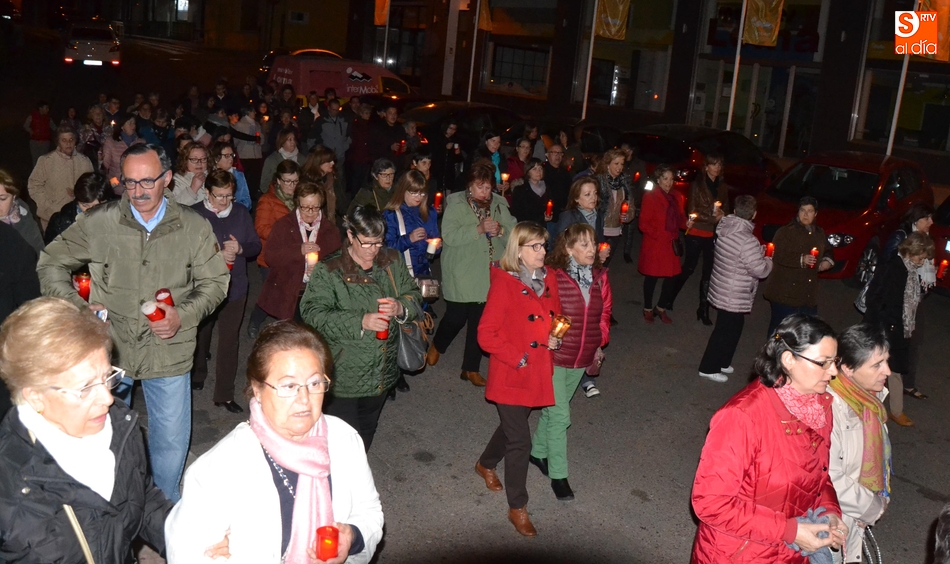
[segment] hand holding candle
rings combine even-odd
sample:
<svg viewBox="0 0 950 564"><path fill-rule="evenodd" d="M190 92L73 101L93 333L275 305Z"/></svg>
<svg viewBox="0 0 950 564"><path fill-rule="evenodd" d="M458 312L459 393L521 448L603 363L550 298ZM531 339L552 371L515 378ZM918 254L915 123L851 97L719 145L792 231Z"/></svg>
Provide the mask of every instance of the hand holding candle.
<svg viewBox="0 0 950 564"><path fill-rule="evenodd" d="M621 213L621 222L626 223L627 221L627 217L629 210L629 203L625 200L621 205L620 211Z"/></svg>
<svg viewBox="0 0 950 564"><path fill-rule="evenodd" d="M610 243L604 242L599 244L598 249L599 256L601 263L605 262L609 256L610 252Z"/></svg>
<svg viewBox="0 0 950 564"><path fill-rule="evenodd" d="M812 257L816 260L809 265L809 268L815 269L818 264L818 259L819 251L817 247L811 249L809 253L811 257Z"/></svg>
<svg viewBox="0 0 950 564"><path fill-rule="evenodd" d="M74 276L74 281L76 284L78 294L88 303L91 290L91 275L84 273Z"/></svg>
<svg viewBox="0 0 950 564"><path fill-rule="evenodd" d="M326 561L337 557L339 550L339 530L333 526L325 526L317 529L317 557L319 560Z"/></svg>
<svg viewBox="0 0 950 564"><path fill-rule="evenodd" d="M697 213L692 213L687 217L689 217L685 234L689 235L688 234L692 226L696 219L697 219L698 215Z"/></svg>
<svg viewBox="0 0 950 564"><path fill-rule="evenodd" d="M501 178L503 184L507 183L510 176L510 174L506 172L504 172L500 174Z"/></svg>
<svg viewBox="0 0 950 564"><path fill-rule="evenodd" d="M431 260L434 258L436 253L441 245L441 238L427 239L427 248L426 252L427 254L427 258Z"/></svg>
<svg viewBox="0 0 950 564"><path fill-rule="evenodd" d="M560 314L555 316L552 321L552 325L551 336L562 340L567 331L571 326L571 318Z"/></svg>
<svg viewBox="0 0 950 564"><path fill-rule="evenodd" d="M167 288L162 288L156 292L155 297L155 301L162 302L170 306L174 307L174 301L170 292Z"/></svg>
<svg viewBox="0 0 950 564"><path fill-rule="evenodd" d="M152 301L146 301L141 307L142 312L149 321L155 322L160 321L165 318L165 314L163 310L157 307L156 302Z"/></svg>
<svg viewBox="0 0 950 564"><path fill-rule="evenodd" d="M765 256L766 257L773 257L775 247L774 243L770 242L766 245Z"/></svg>
<svg viewBox="0 0 950 564"><path fill-rule="evenodd" d="M311 252L306 254L306 258L307 266L308 270L314 267L318 261L319 256L317 252Z"/></svg>
<svg viewBox="0 0 950 564"><path fill-rule="evenodd" d="M376 332L376 338L379 340L388 340L389 334L389 326L385 330ZM383 314L383 305L381 302L378 308L378 312Z"/></svg>
<svg viewBox="0 0 950 564"><path fill-rule="evenodd" d="M553 217L553 213L554 205L553 200L548 200L545 210L545 217L546 221L550 221Z"/></svg>
<svg viewBox="0 0 950 564"><path fill-rule="evenodd" d="M442 192L437 192L434 197L434 208L437 212L441 213L442 204L443 196Z"/></svg>
<svg viewBox="0 0 950 564"><path fill-rule="evenodd" d="M937 275L937 279L943 279L946 274L947 269L950 262L946 260L942 260L938 268Z"/></svg>

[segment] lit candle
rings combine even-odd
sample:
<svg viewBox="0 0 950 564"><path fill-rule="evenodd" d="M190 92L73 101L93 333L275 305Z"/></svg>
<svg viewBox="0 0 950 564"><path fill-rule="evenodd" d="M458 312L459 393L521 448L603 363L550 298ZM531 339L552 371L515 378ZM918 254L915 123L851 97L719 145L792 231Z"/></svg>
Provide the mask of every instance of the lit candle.
<svg viewBox="0 0 950 564"><path fill-rule="evenodd" d="M339 530L331 525L317 528L317 559L325 561L338 557L338 544Z"/></svg>
<svg viewBox="0 0 950 564"><path fill-rule="evenodd" d="M775 247L774 243L770 242L769 242L766 247L765 257L773 257Z"/></svg>
<svg viewBox="0 0 950 564"><path fill-rule="evenodd" d="M504 172L500 174L503 183L507 183L510 176L509 173Z"/></svg>
<svg viewBox="0 0 950 564"><path fill-rule="evenodd" d="M170 292L167 288L162 288L156 292L155 297L156 301L162 302L170 306L174 307L174 302L172 296Z"/></svg>
<svg viewBox="0 0 950 564"><path fill-rule="evenodd" d="M625 200L621 205L621 215L625 215L628 213L629 209L629 203Z"/></svg>
<svg viewBox="0 0 950 564"><path fill-rule="evenodd" d="M389 326L383 331L376 331L376 338L379 340L387 340L389 336ZM378 312L382 312L381 307L382 309L382 303L379 306Z"/></svg>
<svg viewBox="0 0 950 564"><path fill-rule="evenodd" d="M318 252L311 252L306 254L306 260L308 268L315 266L318 261Z"/></svg>
<svg viewBox="0 0 950 564"><path fill-rule="evenodd" d="M816 260L816 262L810 266L810 268L814 268L816 267L818 263L817 258L819 254L819 251L816 247L811 249L810 254L813 258L814 256Z"/></svg>
<svg viewBox="0 0 950 564"><path fill-rule="evenodd" d="M638 171L634 173L634 182L638 182L640 178L641 173Z"/></svg>
<svg viewBox="0 0 950 564"><path fill-rule="evenodd" d="M945 275L948 267L948 260L944 259L946 260L942 260L939 266L937 274L937 278L943 279Z"/></svg>
<svg viewBox="0 0 950 564"><path fill-rule="evenodd" d="M714 213L720 211L722 205L720 201L715 201L714 206L715 206L714 211Z"/></svg>
<svg viewBox="0 0 950 564"><path fill-rule="evenodd" d="M698 218L698 214L696 213L692 213L690 214L689 215L689 222L693 222ZM689 232L691 228L691 225L689 225L684 233L688 235Z"/></svg>
<svg viewBox="0 0 950 564"><path fill-rule="evenodd" d="M548 216L552 216L553 214L553 207L554 205L552 200L548 200L546 207L546 210L545 215Z"/></svg>
<svg viewBox="0 0 950 564"><path fill-rule="evenodd" d="M141 307L142 312L150 321L155 322L159 321L165 318L165 314L163 310L157 307L156 302L152 301L146 301Z"/></svg>
<svg viewBox="0 0 950 564"><path fill-rule="evenodd" d="M441 239L439 238L427 239L428 246L427 244L427 254L430 258L434 256L438 249L441 243Z"/></svg>
<svg viewBox="0 0 950 564"><path fill-rule="evenodd" d="M442 203L443 195L440 191L435 194L434 201L434 206L437 211L440 211Z"/></svg>
<svg viewBox="0 0 950 564"><path fill-rule="evenodd" d="M644 187L644 191L652 191L655 185L653 181L649 180L645 182Z"/></svg>
<svg viewBox="0 0 950 564"><path fill-rule="evenodd" d="M598 250L600 252L609 251L610 249L610 244L606 242L604 242L599 245Z"/></svg>
<svg viewBox="0 0 950 564"><path fill-rule="evenodd" d="M78 293L87 303L89 300L91 289L91 275L83 273L75 276L75 278L78 288Z"/></svg>
<svg viewBox="0 0 950 564"><path fill-rule="evenodd" d="M552 321L552 328L551 335L559 339L563 338L567 331L571 326L571 321L570 317L563 315L556 315Z"/></svg>

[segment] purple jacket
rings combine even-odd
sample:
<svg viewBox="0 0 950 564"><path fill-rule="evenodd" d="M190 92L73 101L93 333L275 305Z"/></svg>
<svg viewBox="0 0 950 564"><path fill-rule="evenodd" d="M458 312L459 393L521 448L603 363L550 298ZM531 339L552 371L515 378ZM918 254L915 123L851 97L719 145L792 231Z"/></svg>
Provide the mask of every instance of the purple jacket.
<svg viewBox="0 0 950 564"><path fill-rule="evenodd" d="M757 289L758 281L768 276L773 268L772 260L765 257L761 245L753 234L753 223L733 214L722 219L717 227L718 238L716 243L713 267L709 290L709 301L715 308L735 313L751 313Z"/></svg>
<svg viewBox="0 0 950 564"><path fill-rule="evenodd" d="M242 248L242 254L237 256L230 273L230 280L227 297L230 302L246 296L248 289L247 262L261 252L262 245L249 212L244 206L235 202L229 215L225 218L219 218L216 214L205 207L203 201L190 207L210 222L217 241L219 249L223 249L224 242L230 240L230 234L239 242Z"/></svg>

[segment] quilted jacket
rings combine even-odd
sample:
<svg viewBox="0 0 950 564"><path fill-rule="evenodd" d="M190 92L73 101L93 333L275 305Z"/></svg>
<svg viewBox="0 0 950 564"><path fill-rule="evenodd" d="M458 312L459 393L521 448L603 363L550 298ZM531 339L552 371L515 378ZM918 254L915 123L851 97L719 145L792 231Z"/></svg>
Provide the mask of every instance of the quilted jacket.
<svg viewBox="0 0 950 564"><path fill-rule="evenodd" d="M692 564L760 563L765 564L806 564L806 558L788 548L785 543L794 541L797 530L796 518L817 507L824 507L829 514L842 515L829 474L829 449L833 420L831 395L826 392L819 397L825 411L826 425L815 431L790 414L774 390L755 380L730 399L713 417L696 473L691 498L693 508L700 521L693 547L691 559Z"/></svg>
<svg viewBox="0 0 950 564"><path fill-rule="evenodd" d="M591 365L597 348L606 345L609 340L610 317L612 310L612 296L607 269L602 268L593 270L593 283L590 289L590 301L586 302L578 284L563 270L556 268L555 272L562 309L561 313L570 317L572 321L571 327L564 336L561 347L553 353L555 365L568 368L585 368Z"/></svg>
<svg viewBox="0 0 950 564"><path fill-rule="evenodd" d="M318 331L327 340L334 362L332 394L347 398L373 397L386 393L395 383L400 373L397 363L398 332L395 320L391 320L388 340L377 340L375 332L362 330L362 319L365 314L378 311L378 298L396 297L409 312L409 322L415 318L416 307L421 306L421 293L396 250L381 248L371 271L367 273L355 263L344 245L343 250L318 263L313 270L300 304L300 312L303 320ZM393 276L395 287L389 277L388 270Z"/></svg>
<svg viewBox="0 0 950 564"><path fill-rule="evenodd" d="M715 308L735 313L749 313L752 309L759 280L768 276L772 269L772 260L765 257L762 248L753 233L753 223L734 215L729 215L722 219L717 228L718 238L716 243L713 267L709 290L709 301Z"/></svg>

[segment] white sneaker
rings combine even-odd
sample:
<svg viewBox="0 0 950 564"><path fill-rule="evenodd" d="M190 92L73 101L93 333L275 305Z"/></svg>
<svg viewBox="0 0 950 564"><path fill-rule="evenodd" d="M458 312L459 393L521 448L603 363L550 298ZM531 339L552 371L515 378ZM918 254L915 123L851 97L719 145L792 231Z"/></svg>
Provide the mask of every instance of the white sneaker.
<svg viewBox="0 0 950 564"><path fill-rule="evenodd" d="M592 398L600 395L600 393L596 386L592 384L584 388L584 392L587 398Z"/></svg>
<svg viewBox="0 0 950 564"><path fill-rule="evenodd" d="M710 374L699 372L699 376L710 380L715 382L722 383L728 381L728 376L722 373L712 373Z"/></svg>
<svg viewBox="0 0 950 564"><path fill-rule="evenodd" d="M721 368L720 372L723 374L730 374L734 373L734 367L730 365L731 366L729 366L725 368Z"/></svg>

